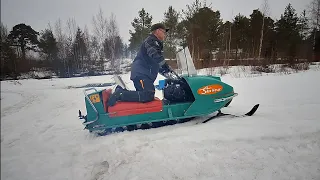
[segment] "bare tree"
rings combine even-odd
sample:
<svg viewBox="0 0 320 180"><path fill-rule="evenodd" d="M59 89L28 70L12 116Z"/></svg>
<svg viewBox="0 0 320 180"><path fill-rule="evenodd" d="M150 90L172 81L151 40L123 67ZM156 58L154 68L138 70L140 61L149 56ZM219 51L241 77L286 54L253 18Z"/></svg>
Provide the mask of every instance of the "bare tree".
<svg viewBox="0 0 320 180"><path fill-rule="evenodd" d="M61 69L65 69L66 65L66 51L65 47L66 43L66 37L63 32L62 29L62 24L61 19L58 19L55 24L55 26L54 33L57 40L58 53L58 57L63 63L63 67L64 68L60 67Z"/></svg>
<svg viewBox="0 0 320 180"><path fill-rule="evenodd" d="M104 70L104 66L103 61L96 61L99 59L100 55L100 51L99 47L100 48L98 40L96 36L91 36L90 39L89 53L92 65L90 69L90 71L95 69L95 68L97 64L97 62L100 66L99 70L100 69L102 71Z"/></svg>
<svg viewBox="0 0 320 180"><path fill-rule="evenodd" d="M310 18L312 25L314 28L313 47L315 48L316 38L317 31L319 31L320 29L320 0L313 0L310 4L309 8L309 12Z"/></svg>
<svg viewBox="0 0 320 180"><path fill-rule="evenodd" d="M69 18L66 23L66 42L65 46L66 58L66 66L69 78L71 75L72 72L73 74L74 67L74 63L75 59L71 59L75 57L71 55L75 53L72 48L73 42L75 38L77 30L77 27L76 22L74 18Z"/></svg>
<svg viewBox="0 0 320 180"><path fill-rule="evenodd" d="M120 61L116 59L116 47L117 37L119 37L119 30L117 24L115 15L112 13L110 17L109 24L107 31L108 32L107 37L107 38L109 42L109 47L108 47L111 53L110 56L111 54L110 60L112 70L113 69L118 70L120 64L116 62Z"/></svg>
<svg viewBox="0 0 320 180"><path fill-rule="evenodd" d="M0 33L1 42L5 42L6 38L7 38L8 32L7 26L5 26L1 21L0 27L0 31L1 35Z"/></svg>
<svg viewBox="0 0 320 180"><path fill-rule="evenodd" d="M89 31L87 26L85 26L83 34L84 34L84 43L86 48L87 46L87 58L85 63L84 66L85 69L88 69L88 66L92 64L91 61L92 61L91 54L92 53L90 47L90 36Z"/></svg>
<svg viewBox="0 0 320 180"><path fill-rule="evenodd" d="M76 22L74 18L69 18L66 23L67 27L66 25L66 29L68 34L68 38L69 38L73 39L76 35L77 30L77 26Z"/></svg>
<svg viewBox="0 0 320 180"><path fill-rule="evenodd" d="M310 3L309 10L310 19L312 23L312 24L315 28L320 29L320 0L314 0Z"/></svg>
<svg viewBox="0 0 320 180"><path fill-rule="evenodd" d="M4 72L5 62L3 50L4 48L3 46L7 38L8 34L8 30L6 26L1 22L0 27L0 37L1 41L0 39L1 43L0 41L1 47L0 45L1 49L1 72Z"/></svg>
<svg viewBox="0 0 320 180"><path fill-rule="evenodd" d="M77 48L73 49L72 48L73 42L75 38L77 30L77 26L76 22L74 18L69 18L66 22L65 26L63 27L61 19L58 19L55 23L54 30L54 34L56 38L57 42L58 52L58 57L61 63L60 68L61 72L63 72L63 77L65 74L67 70L69 76L71 75L70 66L72 66L74 62L75 59L72 59L72 54L75 54L75 52L72 52L77 50Z"/></svg>
<svg viewBox="0 0 320 180"><path fill-rule="evenodd" d="M100 59L104 60L103 45L104 41L107 37L108 29L108 22L107 18L105 18L101 8L100 7L98 14L94 15L92 20L93 24L94 34L96 37L98 41L99 51L100 55Z"/></svg>
<svg viewBox="0 0 320 180"><path fill-rule="evenodd" d="M264 0L262 7L262 22L261 31L260 42L259 46L258 61L260 61L262 46L264 34L264 27L265 21L265 17L268 16L269 10L268 0Z"/></svg>

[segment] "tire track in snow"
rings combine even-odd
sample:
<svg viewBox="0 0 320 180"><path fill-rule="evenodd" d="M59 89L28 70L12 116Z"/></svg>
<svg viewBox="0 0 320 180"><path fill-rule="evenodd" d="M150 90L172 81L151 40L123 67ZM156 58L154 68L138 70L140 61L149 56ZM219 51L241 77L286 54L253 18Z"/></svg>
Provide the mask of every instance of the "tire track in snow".
<svg viewBox="0 0 320 180"><path fill-rule="evenodd" d="M30 108L34 107L34 104L38 102L42 99L43 99L43 93L36 92L32 93L19 91L1 91L4 95L7 93L10 94L14 94L20 96L21 96L22 99L9 106L2 109L1 110L1 126L2 124L1 131L1 141L2 145L7 146L10 148L16 145L21 139L28 138L31 134L27 131L20 131L17 129L22 128L24 127L19 125L21 122L25 122L22 118L25 117L24 115L20 116L21 118L16 118L19 117L17 114L19 114L29 109ZM20 132L13 135L11 133L10 138L8 135L10 133L6 132L14 129L18 132Z"/></svg>
<svg viewBox="0 0 320 180"><path fill-rule="evenodd" d="M14 104L11 106L7 107L3 109L1 109L1 118L3 118L14 113L17 113L23 109L29 107L33 105L35 101L37 101L42 97L39 97L39 94L29 94L25 92L21 92L7 91L1 91L1 93L5 93L3 94L9 93L18 95L22 97L22 99L18 102Z"/></svg>
<svg viewBox="0 0 320 180"><path fill-rule="evenodd" d="M95 164L91 172L92 177L93 175L92 180L97 180L101 179L102 176L107 172L109 168L109 164L108 161L104 161L98 164Z"/></svg>
<svg viewBox="0 0 320 180"><path fill-rule="evenodd" d="M259 141L255 141L251 144L243 144L243 142L238 145L240 148L239 149L235 147L231 152L231 157L227 158L226 162L232 164L230 163L240 162L241 165L238 165L238 168L253 169L254 174L254 178L261 178L261 174L268 172L272 176L276 177L281 174L286 174L286 176L290 176L297 177L302 176L297 179L311 179L319 177L320 169L316 169L317 164L320 165L320 140L316 137L320 137L320 132L310 134L309 138L298 139L294 137L285 139L281 138L272 138L268 140L266 139ZM307 157L311 155L315 156L313 158Z"/></svg>
<svg viewBox="0 0 320 180"><path fill-rule="evenodd" d="M186 141L180 142L176 139L164 139L160 137L149 142L142 142L137 144L129 149L126 142L119 141L115 142L117 147L113 149L117 155L109 158L114 159L110 164L109 172L102 176L106 179L115 179L119 178L128 179L136 176L139 179L147 179L150 177L148 173L139 171L139 169L143 169L150 170L150 166L157 169L159 173L167 172L154 179L177 179L175 178L188 179L191 177L203 178L216 177L228 177L230 175L238 176L232 172L239 172L239 179L263 179L267 173L271 180L278 177L289 176L298 177L298 179L317 179L320 174L320 169L315 165L320 164L320 131L307 133L299 134L292 136L276 136L256 137L245 139L217 140L207 140L200 142ZM186 169L189 169L186 174L176 174L175 169L181 163L186 164ZM149 155L155 149L164 149L154 154ZM169 141L172 146L162 147ZM182 142L185 149L175 149L181 146ZM149 163L151 157L153 161Z"/></svg>

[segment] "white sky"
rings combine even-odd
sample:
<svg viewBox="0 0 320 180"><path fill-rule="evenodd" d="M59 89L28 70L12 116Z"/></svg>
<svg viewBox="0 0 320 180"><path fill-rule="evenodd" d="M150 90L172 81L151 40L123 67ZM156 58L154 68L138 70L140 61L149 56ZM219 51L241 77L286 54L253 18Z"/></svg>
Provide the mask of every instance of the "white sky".
<svg viewBox="0 0 320 180"><path fill-rule="evenodd" d="M168 8L171 5L177 10L185 9L187 4L191 4L194 0L162 0L158 1L150 0L72 0L1 0L1 20L10 30L15 25L19 23L25 23L32 26L36 31L40 31L46 28L49 22L52 26L60 17L64 26L67 18L75 18L77 24L83 29L86 24L90 30L92 26L92 16L98 13L100 6L106 16L109 16L113 12L116 16L121 36L126 43L130 36L129 29L132 29L131 23L134 18L138 16L138 12L142 7L153 16L153 23L161 21L164 17L164 13ZM207 0L207 4L211 4L214 10L219 10L224 21L225 20L230 20L235 15L239 13L248 16L252 13L253 9L260 8L263 0ZM284 12L285 7L288 3L292 4L299 14L304 9L306 9L311 0L269 0L270 16L275 19L280 17L280 14Z"/></svg>

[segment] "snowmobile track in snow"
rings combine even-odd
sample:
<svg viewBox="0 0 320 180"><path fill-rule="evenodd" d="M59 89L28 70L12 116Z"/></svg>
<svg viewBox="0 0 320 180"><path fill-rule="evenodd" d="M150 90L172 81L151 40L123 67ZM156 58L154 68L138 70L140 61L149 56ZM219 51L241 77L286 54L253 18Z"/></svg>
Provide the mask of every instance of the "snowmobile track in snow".
<svg viewBox="0 0 320 180"><path fill-rule="evenodd" d="M15 96L19 96L20 99L16 102L11 105L12 106L5 107L2 109L1 110L1 118L3 118L14 113L16 113L21 110L27 107L32 106L30 105L36 102L34 101L40 101L41 97L38 95L28 93L17 91L18 92L10 91L1 91L2 95L3 93L5 97L6 94L14 94Z"/></svg>

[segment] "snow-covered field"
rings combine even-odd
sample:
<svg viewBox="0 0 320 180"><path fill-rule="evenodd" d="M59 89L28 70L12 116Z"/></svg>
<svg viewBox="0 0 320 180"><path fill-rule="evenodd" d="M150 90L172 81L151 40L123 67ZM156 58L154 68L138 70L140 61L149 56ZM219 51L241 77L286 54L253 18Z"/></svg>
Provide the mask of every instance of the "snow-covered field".
<svg viewBox="0 0 320 180"><path fill-rule="evenodd" d="M126 180L195 179L199 180L216 179L266 179L292 179L303 180L320 179L320 69L312 69L307 71L288 75L272 74L253 77L243 77L237 78L231 75L222 76L222 80L232 85L239 94L228 107L222 110L227 113L240 114L247 111L256 103L260 103L260 108L254 116L243 118L222 118L211 121L205 124L196 124L197 120L182 124L154 129L120 133L102 137L96 137L83 130L83 126L77 116L79 108L85 113L83 89L69 87L97 83L113 82L110 76L88 77L66 79L9 81L1 82L1 180L59 180L63 179L86 180L102 179L107 180ZM121 77L132 87L128 74ZM157 96L161 97L161 93L157 91Z"/></svg>

